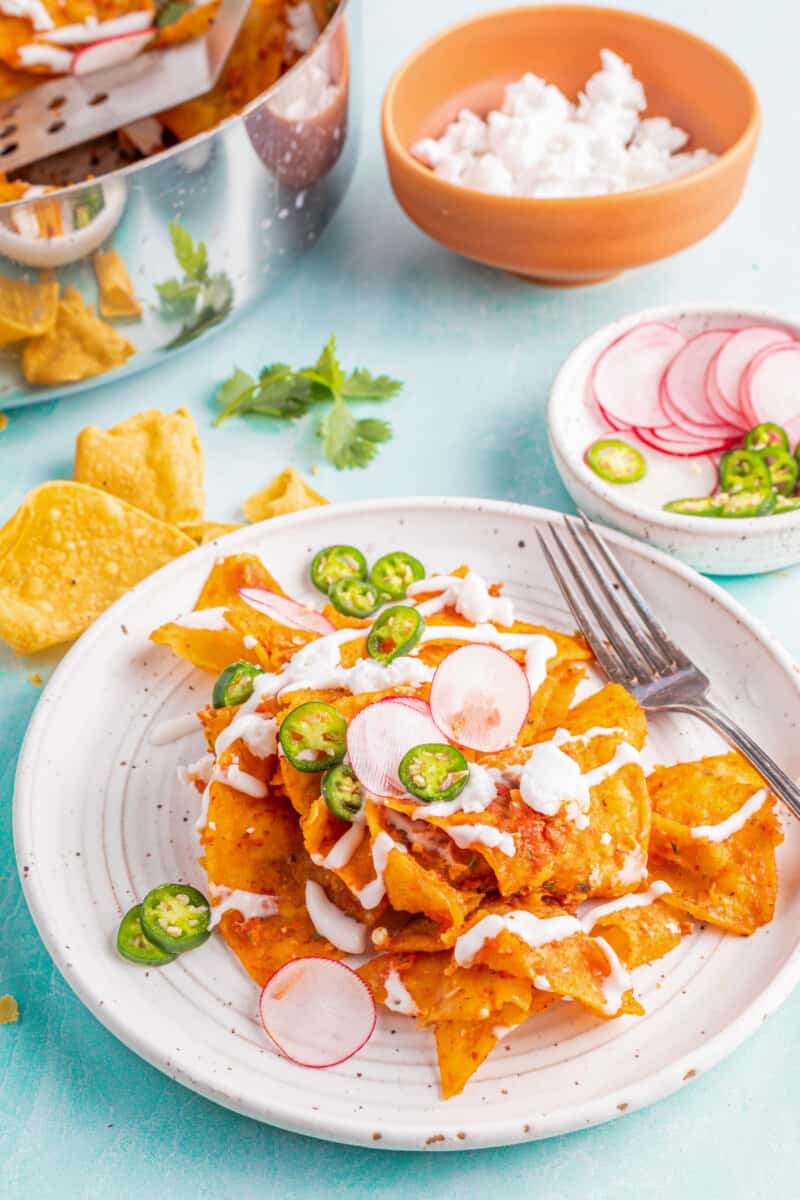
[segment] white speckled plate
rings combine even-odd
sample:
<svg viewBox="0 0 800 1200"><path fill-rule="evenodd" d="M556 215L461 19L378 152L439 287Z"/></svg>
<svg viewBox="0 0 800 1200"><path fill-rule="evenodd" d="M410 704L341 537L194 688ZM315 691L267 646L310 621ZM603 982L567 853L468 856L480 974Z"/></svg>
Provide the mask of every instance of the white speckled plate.
<svg viewBox="0 0 800 1200"><path fill-rule="evenodd" d="M193 860L197 797L176 783L175 767L201 751L199 734L159 747L150 742L153 726L204 704L211 680L147 641L151 627L190 607L220 545L210 544L175 562L141 584L99 620L67 655L43 694L27 735L18 770L14 812L16 853L27 899L39 930L60 971L95 1015L126 1044L165 1073L225 1106L289 1129L342 1142L389 1148L459 1149L519 1142L582 1128L655 1101L733 1050L787 995L800 975L800 830L791 826L781 851L778 912L772 924L746 940L703 929L687 939L668 957L635 973L647 1016L604 1023L562 1003L531 1020L497 1048L460 1096L444 1104L439 1098L433 1039L406 1018L381 1013L376 1033L361 1054L332 1070L305 1070L278 1056L257 1021L257 990L220 939L162 969L148 972L121 962L112 945L121 912L159 882L186 877L202 886L204 876ZM542 510L475 500L408 499L326 507L241 530L223 539L226 552L257 550L290 591L308 591L306 568L313 550L334 541L359 544L369 556L402 545L438 570L466 560L491 579L505 579L520 612L568 630L573 626L538 551L535 531L555 515ZM656 551L612 534L623 561L679 640L713 679L716 696L795 776L800 772L800 680L784 652L722 591ZM719 749L718 740L687 718L664 717L651 723L652 759L669 761Z"/></svg>
<svg viewBox="0 0 800 1200"><path fill-rule="evenodd" d="M717 455L686 458L665 455L646 446L631 435L612 432L600 416L589 392L590 373L601 352L626 331L649 320L672 323L687 337L712 329L738 329L753 325L770 325L800 337L800 322L768 309L746 309L710 303L659 307L629 315L599 329L575 348L558 372L551 391L547 420L553 457L561 478L577 505L594 519L646 540L704 572L731 575L770 571L800 562L800 512L747 519L704 518L663 512L663 503L682 497L707 495L718 485ZM646 476L634 484L614 485L604 481L586 465L584 455L589 446L600 437L617 437L630 442L646 457Z"/></svg>

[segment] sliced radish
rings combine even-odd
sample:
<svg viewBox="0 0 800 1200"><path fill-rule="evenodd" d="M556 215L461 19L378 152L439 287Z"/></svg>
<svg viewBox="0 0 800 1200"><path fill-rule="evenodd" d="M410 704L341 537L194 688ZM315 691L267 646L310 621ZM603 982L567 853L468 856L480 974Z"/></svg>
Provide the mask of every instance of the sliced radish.
<svg viewBox="0 0 800 1200"><path fill-rule="evenodd" d="M520 664L507 653L499 648L480 643L462 647L449 654L437 668L431 685L430 700L431 713L436 724L444 735L463 746L479 751L492 752L508 747L514 743L528 715L531 701L530 683Z"/></svg>
<svg viewBox="0 0 800 1200"><path fill-rule="evenodd" d="M144 31L128 33L96 41L77 50L72 59L71 74L78 76L86 75L102 70L118 66L135 58L144 50L156 32L152 27Z"/></svg>
<svg viewBox="0 0 800 1200"><path fill-rule="evenodd" d="M726 441L739 436L741 430L730 425L720 423L715 425L701 424L690 417L675 404L671 394L662 381L660 400L664 412L669 419L672 425L677 427L682 433L697 441L711 440L720 441Z"/></svg>
<svg viewBox="0 0 800 1200"><path fill-rule="evenodd" d="M690 339L672 361L665 372L662 382L662 395L666 394L673 407L695 425L716 430L728 430L733 436L737 431L737 427L726 420L721 422L710 405L706 391L706 378L708 367L712 359L732 335L730 330L709 330Z"/></svg>
<svg viewBox="0 0 800 1200"><path fill-rule="evenodd" d="M104 21L99 21L94 17L89 17L83 22L61 26L38 35L38 39L54 45L65 46L87 45L134 33L140 33L151 28L152 15L147 9L124 14Z"/></svg>
<svg viewBox="0 0 800 1200"><path fill-rule="evenodd" d="M441 733L426 703L402 697L392 697L367 706L350 721L347 732L347 753L353 770L364 789L372 795L382 797L398 797L407 794L398 776L398 765L409 750L421 744L442 742Z"/></svg>
<svg viewBox="0 0 800 1200"><path fill-rule="evenodd" d="M764 349L751 362L744 373L741 384L741 404L754 425L763 422L774 422L785 429L792 444L800 439L800 343L792 341Z"/></svg>
<svg viewBox="0 0 800 1200"><path fill-rule="evenodd" d="M624 334L615 341L599 356L592 371L591 384L597 404L606 415L621 425L653 428L670 424L659 405L659 390L661 379L668 365L684 344L685 338L674 328L658 321L640 325Z"/></svg>
<svg viewBox="0 0 800 1200"><path fill-rule="evenodd" d="M370 989L353 970L337 960L323 957L306 957L288 961L272 975L262 990L259 1005L260 1017L266 1033L284 1056L299 1065L314 1068L325 1068L339 1065L357 1053L371 1037L376 1024L376 1006Z"/></svg>
<svg viewBox="0 0 800 1200"><path fill-rule="evenodd" d="M731 422L743 429L749 428L751 423L742 411L739 396L739 388L746 368L756 355L768 347L792 341L791 335L786 331L767 326L751 326L734 333L709 365L707 380L707 392L709 400L721 420Z"/></svg>
<svg viewBox="0 0 800 1200"><path fill-rule="evenodd" d="M715 453L726 449L731 444L731 440L702 440L685 433L674 426L666 430L654 430L636 429L636 436L647 446L667 455L678 457L696 457Z"/></svg>
<svg viewBox="0 0 800 1200"><path fill-rule="evenodd" d="M238 593L241 599L249 606L288 627L325 635L336 632L336 627L322 614L304 606L296 601L265 589L255 588L242 588Z"/></svg>
<svg viewBox="0 0 800 1200"><path fill-rule="evenodd" d="M612 417L599 403L597 407L604 421L614 430L618 432L628 432L634 427Z"/></svg>

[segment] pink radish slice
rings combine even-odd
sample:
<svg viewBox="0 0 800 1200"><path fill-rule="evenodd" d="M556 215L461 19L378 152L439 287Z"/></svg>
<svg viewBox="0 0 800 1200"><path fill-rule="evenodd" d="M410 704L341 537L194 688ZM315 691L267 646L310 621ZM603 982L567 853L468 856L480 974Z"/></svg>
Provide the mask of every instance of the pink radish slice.
<svg viewBox="0 0 800 1200"><path fill-rule="evenodd" d="M734 333L710 364L707 383L709 401L722 420L730 421L743 429L749 429L752 424L741 409L739 390L743 375L750 362L762 351L771 346L792 341L791 335L786 331L767 326L751 326Z"/></svg>
<svg viewBox="0 0 800 1200"><path fill-rule="evenodd" d="M601 405L597 404L597 407L603 420L614 430L618 432L628 432L634 427L617 420L610 415Z"/></svg>
<svg viewBox="0 0 800 1200"><path fill-rule="evenodd" d="M741 430L726 423L713 425L701 424L691 418L676 405L663 382L660 397L662 408L673 426L677 426L684 434L698 441L708 440L723 441L739 436Z"/></svg>
<svg viewBox="0 0 800 1200"><path fill-rule="evenodd" d="M407 794L398 776L398 767L405 754L416 745L442 741L440 730L434 722L428 704L403 697L392 697L367 706L350 721L347 732L347 751L350 764L360 783L368 793L380 797L397 797Z"/></svg>
<svg viewBox="0 0 800 1200"><path fill-rule="evenodd" d="M531 701L531 692L528 678L519 663L503 650L486 644L479 643L462 647L449 654L437 668L431 685L430 700L431 713L437 726L446 737L466 747L479 751L492 752L508 747L514 743L528 715Z"/></svg>
<svg viewBox="0 0 800 1200"><path fill-rule="evenodd" d="M332 1067L346 1061L362 1049L373 1033L376 1021L376 1006L370 989L354 971L339 961L323 957L305 957L288 961L272 975L261 992L259 1010L264 1030L284 1056L299 1065L314 1068Z"/></svg>
<svg viewBox="0 0 800 1200"><path fill-rule="evenodd" d="M685 343L684 337L674 327L658 322L641 324L624 334L606 348L596 361L591 376L591 385L596 402L606 416L619 426L638 426L652 428L669 424L659 404L659 387L664 371Z"/></svg>
<svg viewBox="0 0 800 1200"><path fill-rule="evenodd" d="M127 13L115 18L99 21L90 18L83 22L61 26L38 36L37 40L61 46L72 46L93 44L124 35L150 30L152 14L146 10Z"/></svg>
<svg viewBox="0 0 800 1200"><path fill-rule="evenodd" d="M701 440L691 436L674 427L664 431L636 429L636 436L647 446L667 455L677 457L697 457L725 450L732 441L708 440Z"/></svg>
<svg viewBox="0 0 800 1200"><path fill-rule="evenodd" d="M144 31L127 33L94 42L76 51L72 61L71 74L78 76L85 75L120 65L131 60L140 54L150 42L156 31L152 28Z"/></svg>
<svg viewBox="0 0 800 1200"><path fill-rule="evenodd" d="M800 438L800 343L790 342L766 348L751 361L744 374L741 385L742 397L742 406L754 425L763 422L774 422L785 429L793 446Z"/></svg>
<svg viewBox="0 0 800 1200"><path fill-rule="evenodd" d="M710 405L706 392L706 375L710 361L731 337L731 330L710 330L697 335L689 340L669 365L662 380L662 395L668 396L671 406L695 425L712 429L726 429L736 433L736 427L727 421L721 422Z"/></svg>
<svg viewBox="0 0 800 1200"><path fill-rule="evenodd" d="M305 607L291 599L265 589L255 588L242 588L238 593L240 597L247 605L286 626L306 631L319 633L324 635L336 632L336 627L322 614Z"/></svg>

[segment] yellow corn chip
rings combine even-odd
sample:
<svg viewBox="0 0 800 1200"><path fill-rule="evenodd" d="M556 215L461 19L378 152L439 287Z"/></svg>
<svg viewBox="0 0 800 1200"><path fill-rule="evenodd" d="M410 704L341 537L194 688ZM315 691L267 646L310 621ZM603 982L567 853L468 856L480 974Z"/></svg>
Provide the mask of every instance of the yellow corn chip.
<svg viewBox="0 0 800 1200"><path fill-rule="evenodd" d="M107 491L161 520L176 524L201 521L204 507L203 482L203 454L193 417L187 409L182 408L171 414L165 414L156 409L144 410L108 430L91 425L80 432L76 442L74 473L75 480Z"/></svg>
<svg viewBox="0 0 800 1200"><path fill-rule="evenodd" d="M31 384L52 385L81 381L105 372L123 364L136 351L132 343L95 315L90 306L86 306L79 292L72 288L66 288L59 303L55 324L41 336L34 337L26 343L22 353L22 368L26 381Z"/></svg>
<svg viewBox="0 0 800 1200"><path fill-rule="evenodd" d="M17 1023L19 1019L19 1011L17 1002L13 996L7 994L0 997L0 1024L4 1024Z"/></svg>
<svg viewBox="0 0 800 1200"><path fill-rule="evenodd" d="M269 485L243 502L242 509L250 522L256 522L326 504L329 502L308 485L299 473L289 466L271 481Z"/></svg>
<svg viewBox="0 0 800 1200"><path fill-rule="evenodd" d="M198 544L205 544L243 527L240 523L226 523L204 520L178 522L178 527Z"/></svg>
<svg viewBox="0 0 800 1200"><path fill-rule="evenodd" d="M32 283L0 276L0 348L27 338L45 334L52 328L56 320L59 287L56 282Z"/></svg>
<svg viewBox="0 0 800 1200"><path fill-rule="evenodd" d="M99 289L99 305L101 316L112 319L119 318L137 317L141 315L142 307L136 297L133 285L124 262L116 250L111 249L95 253L93 260Z"/></svg>
<svg viewBox="0 0 800 1200"><path fill-rule="evenodd" d="M76 637L115 600L151 572L195 546L182 532L95 488L72 482L49 482L31 491L10 521L0 531L0 635L17 654L28 654Z"/></svg>

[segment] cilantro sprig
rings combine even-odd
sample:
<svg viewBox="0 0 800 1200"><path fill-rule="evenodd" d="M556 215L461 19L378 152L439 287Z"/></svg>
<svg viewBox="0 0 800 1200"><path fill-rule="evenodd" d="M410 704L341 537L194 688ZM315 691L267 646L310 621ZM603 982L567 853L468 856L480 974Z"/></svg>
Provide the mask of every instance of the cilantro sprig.
<svg viewBox="0 0 800 1200"><path fill-rule="evenodd" d="M392 431L388 422L374 418L356 418L347 401L378 401L393 398L401 389L403 383L385 374L375 375L362 366L346 373L337 358L335 337L331 337L313 365L297 369L279 361L265 366L256 378L237 367L217 390L216 398L221 410L214 423L218 425L233 416L253 413L280 419L293 420L305 416L315 405L328 403L318 429L326 459L338 469L363 468L376 456L380 444L391 439Z"/></svg>
<svg viewBox="0 0 800 1200"><path fill-rule="evenodd" d="M189 232L177 222L171 222L169 228L176 261L184 273L181 279L172 277L156 285L161 316L166 320L179 320L183 323L180 332L162 348L170 349L187 344L225 319L231 310L234 297L233 287L229 277L225 272L210 273L205 244L201 240L195 243Z"/></svg>

